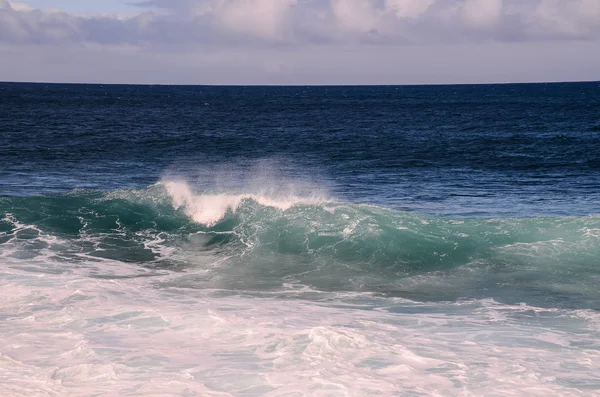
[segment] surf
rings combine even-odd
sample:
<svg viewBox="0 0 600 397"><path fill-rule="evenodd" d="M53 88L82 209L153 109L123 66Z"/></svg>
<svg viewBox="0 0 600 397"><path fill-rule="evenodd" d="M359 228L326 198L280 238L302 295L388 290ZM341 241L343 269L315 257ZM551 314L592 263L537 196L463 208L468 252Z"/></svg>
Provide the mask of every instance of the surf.
<svg viewBox="0 0 600 397"><path fill-rule="evenodd" d="M325 196L288 194L278 196L258 193L200 191L182 180L164 180L144 189L126 189L106 192L79 190L52 196L6 197L0 199L0 245L3 257L31 262L58 263L56 267L66 269L86 261L106 260L145 268L203 273L196 281L185 280L185 287L242 290L274 290L286 285L302 285L319 290L369 292L423 299L454 300L466 297L513 296L526 299L557 298L549 304L598 306L599 296L593 287L600 279L597 259L600 255L600 217L476 218L450 218L334 200Z"/></svg>

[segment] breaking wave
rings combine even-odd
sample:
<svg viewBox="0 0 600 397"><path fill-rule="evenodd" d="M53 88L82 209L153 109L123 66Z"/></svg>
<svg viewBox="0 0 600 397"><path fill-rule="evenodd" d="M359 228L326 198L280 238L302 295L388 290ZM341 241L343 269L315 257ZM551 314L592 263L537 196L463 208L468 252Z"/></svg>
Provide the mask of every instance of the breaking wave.
<svg viewBox="0 0 600 397"><path fill-rule="evenodd" d="M453 299L504 295L518 300L533 296L556 296L556 301L548 304L568 305L572 296L578 296L580 305L596 307L598 300L597 283L600 279L600 216L577 217L490 219L451 219L364 205L340 202L316 195L294 196L277 196L252 193L197 192L184 181L164 181L145 189L105 192L78 190L62 195L0 198L0 256L19 266L38 266L38 270L69 269L64 263L81 266L100 261L133 265L144 268L198 273L196 277L186 277L178 287L242 289L260 290L302 285L321 290L345 290L375 292L425 299Z"/></svg>

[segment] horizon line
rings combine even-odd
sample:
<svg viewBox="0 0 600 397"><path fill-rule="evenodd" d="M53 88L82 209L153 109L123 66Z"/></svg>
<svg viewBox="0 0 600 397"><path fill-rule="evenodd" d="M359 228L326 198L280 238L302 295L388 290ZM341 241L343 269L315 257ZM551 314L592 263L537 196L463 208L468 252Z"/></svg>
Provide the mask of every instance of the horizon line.
<svg viewBox="0 0 600 397"><path fill-rule="evenodd" d="M198 83L187 84L177 83L122 83L100 82L61 82L39 81L8 81L0 80L0 84L28 84L51 85L95 85L102 86L106 85L117 86L157 86L190 87L392 87L415 86L470 86L477 85L481 86L488 85L517 85L548 84L565 84L588 83L600 83L600 80L567 80L545 81L509 82L490 82L444 83L402 83L380 84L350 84L346 83L338 84L317 83L299 84L252 84L214 84L206 83L202 84Z"/></svg>

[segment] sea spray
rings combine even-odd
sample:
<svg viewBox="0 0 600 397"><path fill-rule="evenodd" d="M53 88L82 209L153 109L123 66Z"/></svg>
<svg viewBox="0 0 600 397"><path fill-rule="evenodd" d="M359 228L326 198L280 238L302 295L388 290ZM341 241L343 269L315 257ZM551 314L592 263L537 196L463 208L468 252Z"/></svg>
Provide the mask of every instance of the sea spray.
<svg viewBox="0 0 600 397"><path fill-rule="evenodd" d="M167 180L162 182L166 190L173 200L173 205L178 209L182 208L184 212L196 222L210 226L223 219L228 212L235 213L237 209L244 200L251 200L263 206L276 208L282 210L286 210L295 205L306 204L316 204L327 200L326 199L315 197L303 197L295 196L291 193L283 194L279 193L276 197L271 197L264 194L256 193L229 194L225 193L215 194L194 194L188 183L184 181L171 181Z"/></svg>

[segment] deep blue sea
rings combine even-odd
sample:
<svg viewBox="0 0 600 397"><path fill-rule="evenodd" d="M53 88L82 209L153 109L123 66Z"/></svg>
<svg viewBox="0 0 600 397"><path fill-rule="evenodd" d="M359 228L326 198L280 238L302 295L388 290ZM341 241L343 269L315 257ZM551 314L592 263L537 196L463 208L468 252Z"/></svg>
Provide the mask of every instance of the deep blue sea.
<svg viewBox="0 0 600 397"><path fill-rule="evenodd" d="M94 85L0 83L0 395L191 396L585 396L600 395L600 189L600 82L507 85L254 87Z"/></svg>

